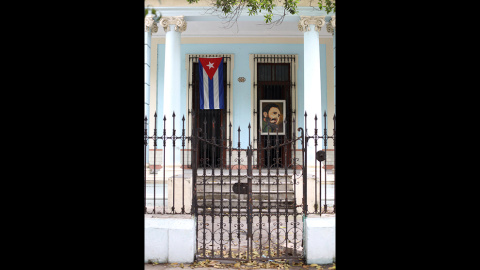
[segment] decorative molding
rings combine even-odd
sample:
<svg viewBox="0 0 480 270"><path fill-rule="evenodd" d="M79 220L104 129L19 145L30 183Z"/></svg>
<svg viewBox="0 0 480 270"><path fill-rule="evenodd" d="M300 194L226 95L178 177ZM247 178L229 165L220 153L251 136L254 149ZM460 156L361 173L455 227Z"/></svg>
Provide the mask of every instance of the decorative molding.
<svg viewBox="0 0 480 270"><path fill-rule="evenodd" d="M185 20L183 14L182 16L178 16L162 17L159 22L162 27L163 27L165 32L171 31L169 25L175 25L175 31L180 32L180 33L185 31L187 26L187 22Z"/></svg>
<svg viewBox="0 0 480 270"><path fill-rule="evenodd" d="M200 5L196 6L188 4L184 6L177 5L173 6L167 6L163 4L158 6L153 5L156 10L162 14L162 16L174 16L181 14L187 17L195 17L197 21L208 20L213 20L221 22L222 20L218 14L210 12L205 12L209 9L208 5ZM298 15L300 14L306 16L327 16L331 13L328 13L324 10L320 10L311 6L297 6L298 14L291 14L287 12L283 21L293 21L298 22ZM264 15L267 14L267 11L263 10L259 12L256 16L249 16L249 12L248 9L242 9L240 16L249 20L253 20L257 22L264 22ZM273 8L273 14L284 14L284 7L280 5ZM301 0L301 2L305 2L307 0ZM207 2L209 1L201 0ZM174 0L167 0L172 1Z"/></svg>
<svg viewBox="0 0 480 270"><path fill-rule="evenodd" d="M328 22L326 26L327 26L327 32L332 34L333 36L334 32L335 28L336 30L336 18L335 16L331 16L331 18L329 22Z"/></svg>
<svg viewBox="0 0 480 270"><path fill-rule="evenodd" d="M151 33L156 33L158 31L158 27L157 24L154 19L154 15L152 14L148 14L145 18L145 32L148 32L150 30L153 32Z"/></svg>
<svg viewBox="0 0 480 270"><path fill-rule="evenodd" d="M292 39L300 38L302 45L303 43L304 34L298 29L298 23L300 18L298 15L296 21L285 21L281 24L273 27L253 21L238 21L239 28L234 27L229 29L226 29L222 22L212 21L192 21L186 15L184 20L187 20L188 26L186 30L181 33L182 39L182 45L185 42L184 37L197 37L204 40L202 43L212 43L209 38L218 37L229 37L219 43L234 43L230 40L241 38L258 37L260 43L268 43L266 42L260 41L260 38L279 38L283 39L287 42ZM320 38L332 38L332 34L328 33L325 26L319 33ZM166 36L166 32L161 30L161 26L159 25L160 29L156 34L152 35L152 39ZM330 17L326 17L327 22Z"/></svg>
<svg viewBox="0 0 480 270"><path fill-rule="evenodd" d="M320 31L321 27L325 25L325 16L300 16L300 20L298 23L298 29L302 32L310 31L310 25L315 25L315 31Z"/></svg>

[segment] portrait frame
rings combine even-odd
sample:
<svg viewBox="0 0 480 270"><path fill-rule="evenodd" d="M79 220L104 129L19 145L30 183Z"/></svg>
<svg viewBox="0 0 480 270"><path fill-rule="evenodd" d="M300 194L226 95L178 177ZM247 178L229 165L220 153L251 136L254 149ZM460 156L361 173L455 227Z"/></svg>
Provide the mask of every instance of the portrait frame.
<svg viewBox="0 0 480 270"><path fill-rule="evenodd" d="M285 135L285 128L286 130L284 119L285 119L286 105L286 101L284 100L260 100L259 117L259 124L261 132L261 135L277 135L276 131L272 131L272 130L271 126L270 129L266 128L267 123L263 120L264 116L263 112L264 108L265 108L271 104L273 104L277 105L280 112L280 115L278 123L278 135ZM270 130L270 132L267 131Z"/></svg>

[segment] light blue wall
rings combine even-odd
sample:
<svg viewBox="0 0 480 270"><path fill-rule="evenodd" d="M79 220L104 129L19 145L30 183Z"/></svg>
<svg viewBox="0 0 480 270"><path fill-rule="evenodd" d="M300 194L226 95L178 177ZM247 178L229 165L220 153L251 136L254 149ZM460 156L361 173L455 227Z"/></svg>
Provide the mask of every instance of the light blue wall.
<svg viewBox="0 0 480 270"><path fill-rule="evenodd" d="M181 100L181 112L176 114L180 120L184 114L187 118L187 107L186 96L187 82L185 64L185 59L187 54L234 54L234 62L232 83L233 103L233 120L232 127L233 131L237 130L240 125L241 131L241 147L248 145L248 125L251 121L251 116L253 112L251 105L251 86L252 82L251 73L249 66L249 54L297 54L299 62L297 76L297 110L296 121L300 127L304 127L304 111L303 102L304 94L303 61L304 57L303 52L304 51L303 44L181 44L181 92L174 97ZM157 79L157 106L158 110L157 127L159 129L163 128L163 88L164 60L165 44L158 44ZM322 75L321 85L322 93L322 111L326 110L327 99L326 70L326 44L320 44L320 52L321 62L320 66ZM238 141L238 131L233 133L233 141L236 145ZM238 82L238 77L245 77L246 81L242 83ZM308 127L314 127L312 122Z"/></svg>
<svg viewBox="0 0 480 270"><path fill-rule="evenodd" d="M156 98L157 114L157 129L163 129L163 102L164 77L165 57L165 44L158 44L157 47L157 52L158 56L157 61L157 83L156 81L158 91L157 94ZM159 134L157 131L157 135Z"/></svg>
<svg viewBox="0 0 480 270"><path fill-rule="evenodd" d="M299 67L298 74L303 74L303 44L182 44L181 52L182 58L182 70L185 70L185 60L186 54L234 54L234 62L232 84L233 115L232 129L236 131L239 126L242 131L240 138L241 146L246 146L248 143L248 125L251 121L251 116L253 112L251 105L251 87L252 83L251 72L249 65L249 54L299 54ZM181 83L182 81L182 96L186 96L186 73L182 73ZM299 79L299 92L303 92L303 77ZM233 132L233 143L238 142L238 132ZM186 106L186 100L182 99L181 107L185 111ZM238 77L245 77L246 81L242 83L238 82ZM300 106L299 111L303 111L303 104L299 104Z"/></svg>
<svg viewBox="0 0 480 270"><path fill-rule="evenodd" d="M326 45L324 44L320 44L320 62L321 84L321 98L322 100L321 105L322 111L321 115L317 115L318 119L318 123L322 122L320 118L321 116L323 120L323 113L328 110L327 109L327 76L326 71L327 73L326 60ZM323 132L323 125L321 131L319 130L320 131L318 132ZM320 128L320 125L318 125L318 128ZM325 122L324 125L326 124Z"/></svg>

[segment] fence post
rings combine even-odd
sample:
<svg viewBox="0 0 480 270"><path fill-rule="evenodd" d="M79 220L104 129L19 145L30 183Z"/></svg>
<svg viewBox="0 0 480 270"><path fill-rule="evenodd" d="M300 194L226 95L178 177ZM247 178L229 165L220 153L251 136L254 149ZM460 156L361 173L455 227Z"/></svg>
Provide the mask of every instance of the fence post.
<svg viewBox="0 0 480 270"><path fill-rule="evenodd" d="M192 114L192 122L191 143L191 157L192 179L192 201L191 212L196 218L197 216L197 184L196 186L197 180L197 139L196 116L194 111Z"/></svg>
<svg viewBox="0 0 480 270"><path fill-rule="evenodd" d="M247 151L247 178L248 182L247 201L248 201L247 206L247 240L247 254L247 260L250 260L252 247L253 243L252 241L253 239L252 227L253 219L253 212L252 189L252 177L253 179L252 166L253 152L250 146L248 146Z"/></svg>
<svg viewBox="0 0 480 270"><path fill-rule="evenodd" d="M334 165L333 169L334 173L334 197L333 212L336 213L336 188L335 190L336 182L336 161L336 117L334 113L333 119L334 123L333 132L333 138L334 156Z"/></svg>
<svg viewBox="0 0 480 270"><path fill-rule="evenodd" d="M185 117L183 114L182 121L182 204L181 213L184 214L185 214L185 187L184 189L185 181Z"/></svg>
<svg viewBox="0 0 480 270"><path fill-rule="evenodd" d="M148 149L147 147L148 143L147 124L147 116L145 116L144 121L144 210L145 214L147 213L146 200L146 183L147 167L146 169L147 163L147 159Z"/></svg>
<svg viewBox="0 0 480 270"><path fill-rule="evenodd" d="M327 153L328 143L327 126L327 115L325 110L324 112L324 122L323 120L324 128L323 134L324 142L324 147L325 155L324 168L325 166L324 173L324 213L327 213ZM320 181L320 185L321 187L321 183Z"/></svg>

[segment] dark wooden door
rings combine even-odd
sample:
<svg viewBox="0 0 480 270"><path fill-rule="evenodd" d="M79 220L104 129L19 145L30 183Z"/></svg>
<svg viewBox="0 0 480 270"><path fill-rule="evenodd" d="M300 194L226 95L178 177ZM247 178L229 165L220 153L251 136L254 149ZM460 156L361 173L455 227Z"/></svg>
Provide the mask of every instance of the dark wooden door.
<svg viewBox="0 0 480 270"><path fill-rule="evenodd" d="M284 112L283 119L286 122L285 127L285 134L277 136L273 133L270 135L260 135L260 148L271 146L278 144L283 144L285 140L291 138L291 121L292 117L291 90L290 92L291 86L290 63L257 63L257 76L258 80L257 91L257 112L262 115L262 109L260 106L260 100L285 100L286 104L286 111ZM282 147L275 150L263 150L258 153L259 158L258 165L264 167L284 167L291 163L291 151L287 151L288 149ZM260 117L257 117L258 125L256 126L261 127ZM286 159L285 156L285 152L286 151Z"/></svg>
<svg viewBox="0 0 480 270"><path fill-rule="evenodd" d="M214 137L217 144L221 144L225 146L226 135L226 121L227 101L227 64L224 62L224 87L225 91L224 98L225 109L219 109L203 110L199 109L200 105L199 84L199 70L198 63L193 63L192 94L192 108L195 113L196 118L194 121L197 130L201 129L202 130L198 133L199 137L207 136L205 137L210 140ZM221 164L225 164L225 149L221 149L220 147L213 147L209 144L200 142L198 145L197 154L197 166L202 167L210 167L219 168Z"/></svg>

